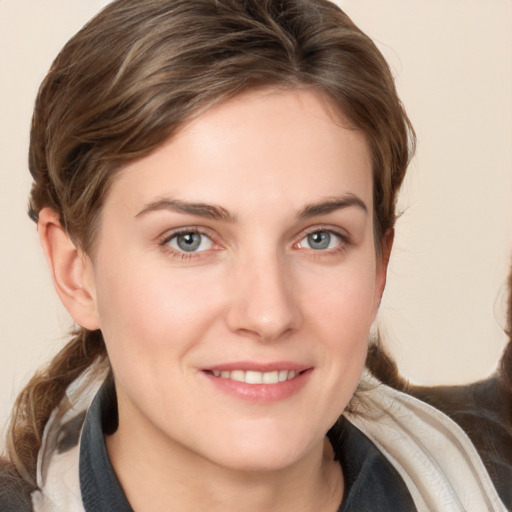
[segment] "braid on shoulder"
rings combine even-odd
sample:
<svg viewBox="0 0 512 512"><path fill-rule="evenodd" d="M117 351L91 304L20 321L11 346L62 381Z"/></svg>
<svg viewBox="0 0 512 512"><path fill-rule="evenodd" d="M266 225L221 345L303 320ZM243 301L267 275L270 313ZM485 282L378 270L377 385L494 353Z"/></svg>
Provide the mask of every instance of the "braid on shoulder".
<svg viewBox="0 0 512 512"><path fill-rule="evenodd" d="M36 469L38 452L41 446L43 430L53 409L61 402L68 386L96 361L107 359L106 351L101 331L91 331L81 328L74 333L73 337L63 349L51 360L49 364L34 375L18 396L14 405L7 433L6 445L8 462L24 481L36 488Z"/></svg>

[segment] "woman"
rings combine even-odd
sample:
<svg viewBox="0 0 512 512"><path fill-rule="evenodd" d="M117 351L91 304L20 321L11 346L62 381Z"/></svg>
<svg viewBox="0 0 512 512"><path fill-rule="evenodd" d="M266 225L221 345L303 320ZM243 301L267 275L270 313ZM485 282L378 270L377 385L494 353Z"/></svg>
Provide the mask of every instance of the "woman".
<svg viewBox="0 0 512 512"><path fill-rule="evenodd" d="M10 431L4 506L16 510L122 510L342 510L502 510L502 505L474 448L450 420L426 406L362 376L369 332L384 289L395 218L395 200L414 146L411 126L397 96L389 69L374 44L336 7L327 1L195 0L119 0L111 4L65 45L42 85L36 103L31 133L30 166L34 180L30 206L58 295L80 329L45 371L35 376L18 399ZM411 431L424 433L425 443L410 435Z"/></svg>

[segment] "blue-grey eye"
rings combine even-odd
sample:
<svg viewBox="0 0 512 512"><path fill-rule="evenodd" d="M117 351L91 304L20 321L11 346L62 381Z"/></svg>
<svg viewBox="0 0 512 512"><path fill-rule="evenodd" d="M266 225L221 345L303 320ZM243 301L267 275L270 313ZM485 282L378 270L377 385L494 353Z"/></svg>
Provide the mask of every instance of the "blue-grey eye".
<svg viewBox="0 0 512 512"><path fill-rule="evenodd" d="M311 233L307 235L300 241L299 246L303 248L307 248L319 251L330 249L336 247L340 242L340 236L336 234L331 231L325 230L320 230Z"/></svg>
<svg viewBox="0 0 512 512"><path fill-rule="evenodd" d="M212 242L210 238L203 234L192 231L190 232L184 232L174 235L168 242L173 249L184 252L197 252L207 250L212 247Z"/></svg>

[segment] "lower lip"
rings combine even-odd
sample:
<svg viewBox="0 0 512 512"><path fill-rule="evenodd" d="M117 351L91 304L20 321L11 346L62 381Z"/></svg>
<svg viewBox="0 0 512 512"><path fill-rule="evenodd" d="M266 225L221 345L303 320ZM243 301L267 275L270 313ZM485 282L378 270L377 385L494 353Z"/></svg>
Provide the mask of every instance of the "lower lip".
<svg viewBox="0 0 512 512"><path fill-rule="evenodd" d="M202 372L216 388L223 392L249 402L263 404L276 402L287 399L300 391L306 384L312 372L311 368L300 373L292 379L274 384L249 384L226 378L216 377L211 373L204 371Z"/></svg>

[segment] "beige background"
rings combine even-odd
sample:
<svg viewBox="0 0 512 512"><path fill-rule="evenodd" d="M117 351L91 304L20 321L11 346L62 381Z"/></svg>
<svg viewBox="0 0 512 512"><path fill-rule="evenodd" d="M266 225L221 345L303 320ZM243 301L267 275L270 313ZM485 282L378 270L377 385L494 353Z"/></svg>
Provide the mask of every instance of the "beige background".
<svg viewBox="0 0 512 512"><path fill-rule="evenodd" d="M462 383L487 376L495 366L506 339L502 329L504 323L505 283L512 243L512 0L339 0L339 4L375 40L388 59L396 75L399 91L418 133L419 147L401 198L401 206L405 212L399 222L388 285L379 320L391 348L404 374L419 383ZM62 44L106 2L99 0L0 0L0 246L0 429L4 422L15 393L39 364L48 359L62 344L71 321L57 302L37 240L35 228L25 213L30 181L26 160L31 110L38 85Z"/></svg>

